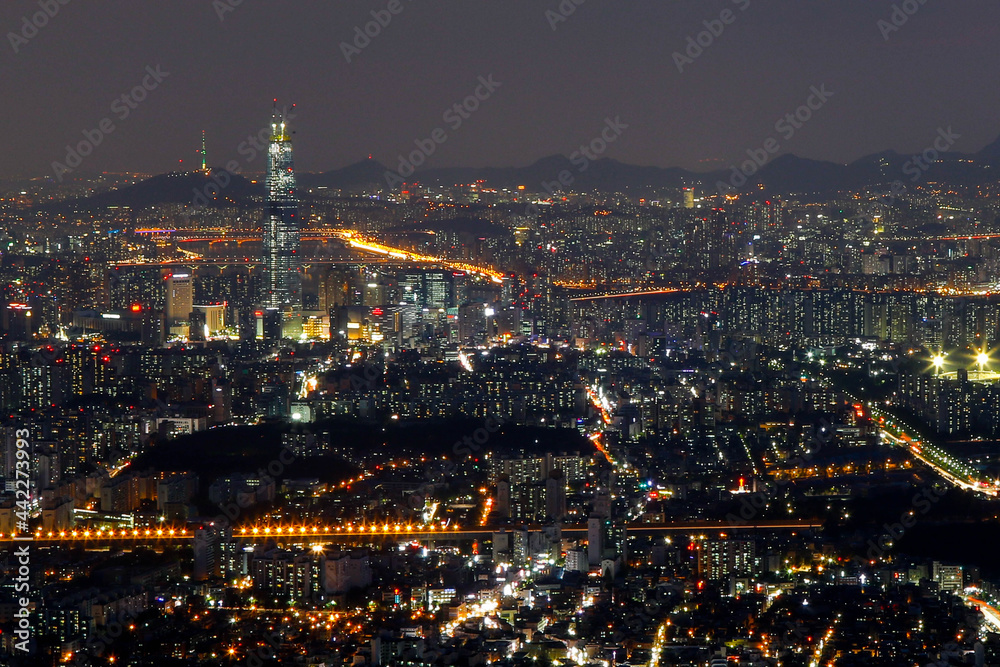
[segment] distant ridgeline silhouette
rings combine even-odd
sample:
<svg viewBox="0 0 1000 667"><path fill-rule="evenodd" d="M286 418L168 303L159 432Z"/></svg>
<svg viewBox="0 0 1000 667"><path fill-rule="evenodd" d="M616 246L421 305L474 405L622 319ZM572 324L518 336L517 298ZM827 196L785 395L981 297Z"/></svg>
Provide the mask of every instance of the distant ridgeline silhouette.
<svg viewBox="0 0 1000 667"><path fill-rule="evenodd" d="M934 162L919 154L910 155L887 151L866 156L846 165L808 159L791 154L782 155L764 164L748 182L763 185L769 194L829 195L836 192L875 188L888 189L889 184L899 181L908 186L935 180L955 186L974 186L996 181L995 167L1000 166L1000 142L1000 138L976 153L968 154L946 152L937 154ZM566 156L556 155L543 158L525 167L419 168L410 180L428 185L450 185L483 181L490 187L513 188L524 185L528 192L544 192L543 183L555 181L562 170L569 170L574 176L573 191L629 191L675 189L695 185L700 192L714 193L718 182L727 182L742 159L724 169L708 172L695 172L684 169L629 165L609 158L595 160L581 173ZM201 171L158 175L134 185L84 198L38 206L43 210L62 211L103 209L109 206L147 207L159 203L191 203L193 189L203 190L210 177ZM375 160L367 159L330 172L298 174L300 189L305 197L309 190L323 189L350 193L384 189L387 167ZM226 187L226 197L239 203L263 194L263 187L235 174L232 183Z"/></svg>

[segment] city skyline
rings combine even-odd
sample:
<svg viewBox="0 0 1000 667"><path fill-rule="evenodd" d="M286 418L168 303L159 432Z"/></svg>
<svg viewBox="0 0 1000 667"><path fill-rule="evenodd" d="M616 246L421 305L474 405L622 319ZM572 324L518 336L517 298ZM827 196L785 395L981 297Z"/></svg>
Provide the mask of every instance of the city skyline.
<svg viewBox="0 0 1000 667"><path fill-rule="evenodd" d="M1000 666L1000 139L997 134L1000 5L979 0L698 0L315 1L195 0L160 3L9 0L0 7L8 52L0 55L7 144L0 156L0 664L12 667L275 667L292 664L350 667L839 667Z"/></svg>

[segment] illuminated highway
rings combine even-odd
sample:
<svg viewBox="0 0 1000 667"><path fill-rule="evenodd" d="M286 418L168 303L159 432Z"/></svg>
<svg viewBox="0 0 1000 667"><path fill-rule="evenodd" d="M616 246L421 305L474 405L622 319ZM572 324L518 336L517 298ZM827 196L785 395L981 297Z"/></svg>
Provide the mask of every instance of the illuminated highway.
<svg viewBox="0 0 1000 667"><path fill-rule="evenodd" d="M162 267L181 266L185 267L198 266L229 266L233 265L246 266L263 265L262 259L243 257L227 257L210 258L200 257L198 258L185 258L154 261L110 262L111 267ZM408 262L390 258L374 258L361 261L357 259L336 259L321 257L305 257L301 260L303 265L346 265L367 264L383 264L402 267L408 265Z"/></svg>
<svg viewBox="0 0 1000 667"><path fill-rule="evenodd" d="M986 602L982 600L966 595L964 599L967 605L973 607L977 607L984 617L985 621L991 625L995 629L1000 629L1000 610Z"/></svg>
<svg viewBox="0 0 1000 667"><path fill-rule="evenodd" d="M671 288L667 289L657 289L643 290L624 292L610 292L602 294L580 297L571 298L570 301L575 302L616 298L625 298L639 296L666 294L670 294L685 291L687 291L679 288Z"/></svg>
<svg viewBox="0 0 1000 667"><path fill-rule="evenodd" d="M881 408L874 401L863 401L842 389L837 389L857 406L864 405L868 411L870 418L877 424L881 438L891 444L901 447L929 467L954 486L992 497L1000 495L998 486L995 481L983 478L979 472L969 465L953 456L942 448L932 443L922 441L917 434L917 430ZM835 386L830 378L822 377L822 381L830 385Z"/></svg>
<svg viewBox="0 0 1000 667"><path fill-rule="evenodd" d="M243 541L258 542L280 538L284 541L333 542L363 539L433 540L438 539L476 539L491 538L495 532L512 530L510 526L502 527L487 526L465 529L457 525L410 525L386 524L346 524L339 526L258 526L233 528L233 538ZM27 540L42 544L83 543L92 547L129 542L171 543L191 540L194 535L194 528L177 526L154 529L80 529L56 531L44 531L38 528L34 533L0 534L0 543ZM823 522L804 520L762 520L752 524L732 525L727 522L683 521L658 524L633 523L628 526L629 533L654 534L672 532L729 532L741 530L802 530L822 528ZM568 525L561 528L563 534L587 534L587 525Z"/></svg>
<svg viewBox="0 0 1000 667"><path fill-rule="evenodd" d="M318 236L316 230L302 234L301 241L327 241L334 238L342 240L349 248L378 256L371 260L379 263L424 264L436 265L487 277L499 285L503 280L503 274L491 268L441 257L428 256L384 244L376 240L365 237L351 230L334 229L322 231ZM228 232L224 230L192 230L186 231L145 229L136 231L137 234L162 234L175 243L207 242L211 244L261 242L261 235L256 232ZM228 258L207 257L181 249L188 257L158 261L138 260L130 262L112 262L113 266L134 266L209 265L253 265L262 263L262 259L245 256ZM303 257L302 264L350 264L358 262L352 259L333 259L321 257L309 258Z"/></svg>
<svg viewBox="0 0 1000 667"><path fill-rule="evenodd" d="M873 416L877 416L881 437L891 443L906 449L916 458L930 467L946 480L957 487L997 498L998 492L996 484L985 480L969 465L955 458L942 449L930 443L924 442L909 434L916 430L900 422L895 418L873 407L869 404Z"/></svg>
<svg viewBox="0 0 1000 667"><path fill-rule="evenodd" d="M346 242L350 247L367 252L383 255L398 260L403 260L412 262L437 264L454 269L488 277L495 283L502 283L503 274L487 267L483 267L444 258L422 255L391 246L386 245L374 240L365 238L355 232L346 230L332 232Z"/></svg>

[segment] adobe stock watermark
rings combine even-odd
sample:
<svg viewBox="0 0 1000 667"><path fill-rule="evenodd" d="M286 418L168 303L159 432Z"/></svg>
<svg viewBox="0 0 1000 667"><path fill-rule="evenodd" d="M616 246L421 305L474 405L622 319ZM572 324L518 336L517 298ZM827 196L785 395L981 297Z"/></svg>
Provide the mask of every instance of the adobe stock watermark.
<svg viewBox="0 0 1000 667"><path fill-rule="evenodd" d="M284 474L285 468L297 459L294 452L286 446L279 453L267 466L259 468L256 473L259 481L257 485L243 490L244 492L237 495L233 502L220 503L219 507L222 513L213 519L212 525L219 530L231 527L233 522L248 508L254 504L249 497L249 491L257 488L267 480L280 478Z"/></svg>
<svg viewBox="0 0 1000 667"><path fill-rule="evenodd" d="M938 650L939 655L947 653L955 653L956 657L961 647L956 642L950 642L943 646ZM948 659L940 659L928 664L924 667L950 667L953 663Z"/></svg>
<svg viewBox="0 0 1000 667"><path fill-rule="evenodd" d="M243 4L244 0L212 0L212 7L216 13L221 23L225 20L227 14L235 11L237 7Z"/></svg>
<svg viewBox="0 0 1000 667"><path fill-rule="evenodd" d="M362 367L362 372L361 376L355 373L350 374L350 382L352 391L373 390L378 386L377 380L381 380L385 370L371 363L365 363Z"/></svg>
<svg viewBox="0 0 1000 667"><path fill-rule="evenodd" d="M621 122L620 115L613 118L609 117L605 118L605 125L596 137L583 144L569 156L569 160L577 169L578 174L584 173L591 165L595 161L606 152L610 144L614 143L630 125ZM541 186L550 196L574 183L576 178L569 169L560 171L555 181L542 181ZM526 207L525 216L538 216L540 211L536 203L531 203Z"/></svg>
<svg viewBox="0 0 1000 667"><path fill-rule="evenodd" d="M884 219L888 213L888 209L895 204L899 197L906 193L907 189L902 180L897 179L891 183L890 188L888 192L875 192L873 205L874 213L870 214L864 212L860 212L849 219L873 223L876 216L880 217Z"/></svg>
<svg viewBox="0 0 1000 667"><path fill-rule="evenodd" d="M943 153L948 152L962 136L952 130L952 125L945 128L939 126L937 135L930 145L918 154L911 156L904 164L902 170L904 175L909 176L912 183L918 183L936 162L940 160ZM884 218L889 210L907 190L906 186L902 179L897 179L891 184L888 192L876 193L876 200L875 205L879 215ZM871 220L870 217L862 214L853 218Z"/></svg>
<svg viewBox="0 0 1000 667"><path fill-rule="evenodd" d="M349 42L342 41L339 46L348 65L381 34L383 30L389 26L393 19L404 11L405 6L401 0L389 0L384 9L370 11L373 20L361 25L355 26L353 33L353 40Z"/></svg>
<svg viewBox="0 0 1000 667"><path fill-rule="evenodd" d="M678 69L679 73L683 74L686 66L692 64L703 55L705 51L715 44L717 39L721 37L727 26L734 24L739 16L735 11L729 8L725 8L720 12L719 17L703 21L704 30L694 35L687 36L686 48L683 52L675 51L672 55L673 60ZM744 11L751 5L751 0L730 0L737 6L740 11Z"/></svg>
<svg viewBox="0 0 1000 667"><path fill-rule="evenodd" d="M264 634L264 640L265 644L262 646L257 646L253 649L247 652L245 663L249 667L261 667L265 661L275 660L280 649L280 645L276 638L280 638L280 634L276 632Z"/></svg>
<svg viewBox="0 0 1000 667"><path fill-rule="evenodd" d="M28 439L31 432L27 429L18 429L15 433L16 478L15 495L16 499L15 522L17 533L13 538L16 548L12 554L16 561L16 576L12 577L14 584L14 593L18 594L17 603L17 610L14 614L15 624L13 632L17 639L14 645L17 652L31 653L30 597L31 565L30 543L33 539L29 532L28 522L30 506L30 485L31 447Z"/></svg>
<svg viewBox="0 0 1000 667"><path fill-rule="evenodd" d="M450 136L444 128L436 127L427 138L413 140L416 148L405 156L400 153L396 171L386 171L384 175L388 186L391 189L401 186L426 160L436 152L437 148L448 140ZM492 73L486 76L478 76L478 85L470 95L448 107L442 114L442 119L453 132L459 130L463 125L480 107L482 102L487 100L502 86L502 82L495 81Z"/></svg>
<svg viewBox="0 0 1000 667"><path fill-rule="evenodd" d="M741 365L757 358L761 351L760 345L753 338L747 337L733 337L727 349L722 352L720 360L724 365L728 364L731 367L741 366Z"/></svg>
<svg viewBox="0 0 1000 667"><path fill-rule="evenodd" d="M545 17L550 26L552 31L556 31L560 23L566 22L577 10L577 8L586 2L586 0L561 0L555 10L551 9L546 10Z"/></svg>
<svg viewBox="0 0 1000 667"><path fill-rule="evenodd" d="M938 133L931 145L918 155L914 155L903 165L903 174L910 176L910 182L917 183L931 167L935 163L941 159L941 154L951 149L961 136L953 131L951 125L946 129L939 127Z"/></svg>
<svg viewBox="0 0 1000 667"><path fill-rule="evenodd" d="M748 181L782 149L782 144L773 136L765 140L760 148L751 148L746 151L749 159L738 166L731 166L732 171L728 182L718 181L716 185L718 195L723 196L733 193L746 185ZM775 122L774 129L785 141L790 141L813 117L835 94L826 88L825 84L810 87L810 93L803 104L792 112L787 113Z"/></svg>
<svg viewBox="0 0 1000 667"><path fill-rule="evenodd" d="M626 641L628 637L637 635L659 620L663 615L668 613L674 609L680 599L680 595L676 591L670 590L662 586L656 586L651 597L648 589L641 608L631 610L626 616L622 623L618 624L617 628L612 636L612 641L617 644Z"/></svg>
<svg viewBox="0 0 1000 667"><path fill-rule="evenodd" d="M58 182L62 182L65 174L70 173L81 165L84 159L103 143L106 137L113 133L117 128L111 117L107 116L99 121L94 129L82 131L83 139L76 144L66 146L66 156L63 162L54 161L51 166ZM161 65L149 66L145 68L146 75L139 84L114 99L110 105L110 111L120 122L124 122L141 103L146 100L150 92L156 89L170 73L162 71Z"/></svg>
<svg viewBox="0 0 1000 667"><path fill-rule="evenodd" d="M762 490L749 494L744 494L741 498L741 506L738 515L729 512L726 518L729 525L734 527L746 525L760 514L776 498L779 491L792 481L788 478L781 478L772 482L764 482ZM833 440L834 429L831 423L824 418L820 418L817 422L813 424L805 439L803 452L788 461L788 468L793 469L803 467L814 459L821 450Z"/></svg>
<svg viewBox="0 0 1000 667"><path fill-rule="evenodd" d="M194 188L191 203L191 210L183 212L182 217L189 222L191 217L208 207L210 199L215 199L227 188L231 185L233 177L240 174L245 166L250 164L260 155L266 153L273 130L270 123L260 129L258 133L249 135L237 148L237 153L244 158L244 165L234 159L229 160L221 171L213 169L209 172L211 181L200 188ZM295 107L284 106L281 117L287 122L296 118L294 111Z"/></svg>
<svg viewBox="0 0 1000 667"><path fill-rule="evenodd" d="M619 115L613 119L609 117L605 119L605 124L598 136L586 143L580 145L578 150L572 153L569 157L570 163L577 167L578 173L584 173L593 162L606 152L610 144L614 143L630 125L621 122ZM549 182L542 181L542 188L551 195L565 187L571 186L576 179L569 170L564 170L559 173L557 181Z"/></svg>
<svg viewBox="0 0 1000 667"><path fill-rule="evenodd" d="M926 4L927 0L904 0L903 2L893 5L888 19L879 19L876 24L880 31L885 41L889 41L892 34L899 31L910 19L914 15Z"/></svg>
<svg viewBox="0 0 1000 667"><path fill-rule="evenodd" d="M27 533L29 529L28 521L29 517L31 500L30 470L31 462L31 448L28 438L30 434L29 429L18 429L15 433L16 440L15 493L16 505L15 516L15 525L18 533Z"/></svg>
<svg viewBox="0 0 1000 667"><path fill-rule="evenodd" d="M745 333L737 331L731 334L728 346L724 349L719 349L718 360L724 370L735 368L744 368L758 360L763 351L763 347L757 343L754 339ZM699 374L691 386L698 396L705 396L707 392L711 390L710 384L714 384L716 378Z"/></svg>
<svg viewBox="0 0 1000 667"><path fill-rule="evenodd" d="M883 524L883 531L877 539L870 539L867 544L868 548L864 559L857 555L853 558L857 565L866 565L883 557L891 548L894 540L897 541L904 536L906 530L916 525L920 518L927 515L931 510L947 493L949 489L943 482L938 481L914 494L911 500L911 509L904 511L896 522Z"/></svg>
<svg viewBox="0 0 1000 667"><path fill-rule="evenodd" d="M15 651L23 653L31 653L30 599L26 596L29 590L30 582L30 567L31 557L29 545L24 544L17 547L12 554L16 558L17 576L13 577L15 593L24 594L17 599L17 610L14 614L15 626L13 632L17 639L14 645ZM29 540L31 538L13 538L16 539Z"/></svg>
<svg viewBox="0 0 1000 667"><path fill-rule="evenodd" d="M425 477L429 482L438 477L446 479L452 478L457 474L460 460L467 460L482 449L489 440L507 421L503 416L489 415L483 420L483 425L454 443L452 447L452 458L437 465L435 469L426 469ZM409 495L408 500L411 510L418 510L424 506L425 499L423 495L414 493Z"/></svg>
<svg viewBox="0 0 1000 667"><path fill-rule="evenodd" d="M39 11L23 17L19 32L10 31L7 36L15 54L18 54L22 47L39 34L60 11L62 7L68 4L72 0L38 0Z"/></svg>

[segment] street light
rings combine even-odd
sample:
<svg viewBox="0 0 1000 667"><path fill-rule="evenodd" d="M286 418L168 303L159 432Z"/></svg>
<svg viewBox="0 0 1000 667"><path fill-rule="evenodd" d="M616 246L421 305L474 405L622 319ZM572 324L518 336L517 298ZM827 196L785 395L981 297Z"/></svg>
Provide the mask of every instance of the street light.
<svg viewBox="0 0 1000 667"><path fill-rule="evenodd" d="M990 359L984 347L978 354L977 357L977 362L981 373L989 363Z"/></svg>
<svg viewBox="0 0 1000 667"><path fill-rule="evenodd" d="M945 356L943 353L939 353L932 358L932 363L935 368L938 375L939 375L943 367L945 360Z"/></svg>

